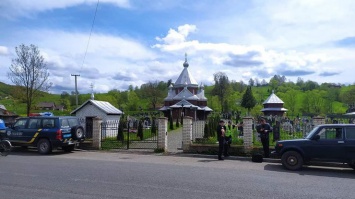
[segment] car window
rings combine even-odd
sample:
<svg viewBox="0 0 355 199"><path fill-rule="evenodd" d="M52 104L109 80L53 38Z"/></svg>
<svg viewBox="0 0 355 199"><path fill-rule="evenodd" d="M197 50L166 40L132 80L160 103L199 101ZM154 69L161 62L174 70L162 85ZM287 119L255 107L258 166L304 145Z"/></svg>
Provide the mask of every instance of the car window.
<svg viewBox="0 0 355 199"><path fill-rule="evenodd" d="M72 127L79 125L79 123L77 119L75 118L70 118L69 120L68 118L69 124L69 126Z"/></svg>
<svg viewBox="0 0 355 199"><path fill-rule="evenodd" d="M355 127L347 127L346 130L346 138L350 140L355 140Z"/></svg>
<svg viewBox="0 0 355 199"><path fill-rule="evenodd" d="M60 119L61 124L61 128L68 128L69 127L69 123L68 120L63 118L64 119Z"/></svg>
<svg viewBox="0 0 355 199"><path fill-rule="evenodd" d="M321 129L318 134L319 135L321 140L329 140L338 139L342 139L342 128L326 127L325 127Z"/></svg>
<svg viewBox="0 0 355 199"><path fill-rule="evenodd" d="M43 128L55 128L55 119L51 118L45 118L42 120Z"/></svg>
<svg viewBox="0 0 355 199"><path fill-rule="evenodd" d="M32 118L28 120L30 121L29 122L27 128L30 129L37 129L41 127L41 119L36 118Z"/></svg>
<svg viewBox="0 0 355 199"><path fill-rule="evenodd" d="M19 119L19 121L18 119L14 125L14 128L21 129L25 128L25 127L27 120L28 119Z"/></svg>

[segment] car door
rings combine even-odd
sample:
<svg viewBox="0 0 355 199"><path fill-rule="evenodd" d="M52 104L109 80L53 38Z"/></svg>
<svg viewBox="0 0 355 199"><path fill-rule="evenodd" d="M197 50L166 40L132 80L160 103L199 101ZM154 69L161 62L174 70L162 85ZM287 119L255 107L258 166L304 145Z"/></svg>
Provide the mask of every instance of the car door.
<svg viewBox="0 0 355 199"><path fill-rule="evenodd" d="M343 128L341 127L327 126L319 129L319 130L315 136L319 136L319 139L312 139L312 142L310 146L311 152L310 158L312 159L329 160L329 161L342 159L343 148L345 143L343 133L344 135Z"/></svg>
<svg viewBox="0 0 355 199"><path fill-rule="evenodd" d="M27 124L28 120L27 118L19 118L12 127L7 129L7 133L6 131L8 137L14 144L18 143L22 143L25 142L24 135L24 130Z"/></svg>
<svg viewBox="0 0 355 199"><path fill-rule="evenodd" d="M23 130L23 138L26 143L31 144L33 143L38 135L42 129L41 128L42 126L41 122L41 118L29 118L26 126Z"/></svg>
<svg viewBox="0 0 355 199"><path fill-rule="evenodd" d="M345 160L355 160L355 127L347 127L346 126L345 131L344 155Z"/></svg>

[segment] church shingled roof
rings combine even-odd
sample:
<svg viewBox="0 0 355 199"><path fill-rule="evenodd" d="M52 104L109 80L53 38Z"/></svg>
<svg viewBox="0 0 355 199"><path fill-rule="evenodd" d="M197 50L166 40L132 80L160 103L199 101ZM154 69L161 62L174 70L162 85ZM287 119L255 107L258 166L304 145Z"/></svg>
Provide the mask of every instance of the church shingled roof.
<svg viewBox="0 0 355 199"><path fill-rule="evenodd" d="M274 90L271 95L262 103L265 104L284 104L284 103L279 97L274 94Z"/></svg>
<svg viewBox="0 0 355 199"><path fill-rule="evenodd" d="M183 65L184 67L183 71L181 73L176 81L174 85L174 87L181 86L186 86L184 85L192 86L196 86L198 85L197 82L190 73L188 69L189 64L188 64L187 60L187 56L185 53L185 61Z"/></svg>

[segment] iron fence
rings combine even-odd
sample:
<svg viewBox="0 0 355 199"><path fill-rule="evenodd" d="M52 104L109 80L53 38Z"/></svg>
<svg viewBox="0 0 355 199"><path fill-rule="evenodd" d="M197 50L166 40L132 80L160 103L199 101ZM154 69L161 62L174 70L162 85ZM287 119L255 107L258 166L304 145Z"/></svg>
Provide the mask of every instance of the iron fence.
<svg viewBox="0 0 355 199"><path fill-rule="evenodd" d="M106 121L101 123L101 148L105 150L114 149L157 149L157 140L158 140L156 132L152 132L150 128L143 128L141 135L135 125L126 125L125 126L126 122L122 121L121 127L119 121Z"/></svg>

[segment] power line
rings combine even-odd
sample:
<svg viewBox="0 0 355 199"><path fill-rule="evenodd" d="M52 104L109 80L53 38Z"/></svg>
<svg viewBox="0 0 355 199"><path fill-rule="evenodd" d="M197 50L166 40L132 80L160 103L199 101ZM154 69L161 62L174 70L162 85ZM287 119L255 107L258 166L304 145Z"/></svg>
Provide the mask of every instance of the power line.
<svg viewBox="0 0 355 199"><path fill-rule="evenodd" d="M98 6L99 4L99 0L98 0L96 6L94 17L91 28L89 37L86 48L85 52L84 57L80 71L81 71L84 65L84 64L86 57L89 45L91 39L91 35L92 35L94 25L97 13Z"/></svg>
<svg viewBox="0 0 355 199"><path fill-rule="evenodd" d="M84 65L88 49L90 43L91 37L93 30L94 25L97 13L99 2L99 0L98 0L96 6L94 17L91 28L89 37L85 51L84 57L82 62L82 66L81 66L80 71L80 73ZM77 77L81 75L79 74L72 74L70 75L75 77L75 87L76 103L76 109L78 106L78 96L77 81Z"/></svg>

